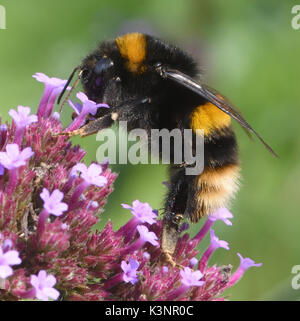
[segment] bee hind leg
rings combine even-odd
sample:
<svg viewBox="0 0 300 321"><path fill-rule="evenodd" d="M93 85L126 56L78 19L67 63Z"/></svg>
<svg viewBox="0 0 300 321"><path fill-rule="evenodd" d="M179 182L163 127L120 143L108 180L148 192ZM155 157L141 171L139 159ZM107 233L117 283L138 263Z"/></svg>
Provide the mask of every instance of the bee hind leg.
<svg viewBox="0 0 300 321"><path fill-rule="evenodd" d="M183 214L167 213L169 214L165 214L163 221L162 244L162 258L163 262L169 264L173 267L177 267L182 268L182 265L179 264L174 261L173 256L179 236L180 236L179 227L181 222L183 218Z"/></svg>
<svg viewBox="0 0 300 321"><path fill-rule="evenodd" d="M183 214L180 214L185 212L187 198L187 189L185 172L184 168L178 168L171 172L171 178L169 186L169 191L165 203L165 214L163 220L162 245L162 257L163 261L169 264L174 267L176 266L182 268L182 266L174 261L173 255L175 251L176 247L180 234L180 226L184 216Z"/></svg>

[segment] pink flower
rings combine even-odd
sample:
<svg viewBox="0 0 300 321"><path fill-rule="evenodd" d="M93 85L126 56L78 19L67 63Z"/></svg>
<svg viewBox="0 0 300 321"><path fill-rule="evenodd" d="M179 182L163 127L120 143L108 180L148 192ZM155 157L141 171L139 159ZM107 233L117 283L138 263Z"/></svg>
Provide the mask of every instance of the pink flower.
<svg viewBox="0 0 300 321"><path fill-rule="evenodd" d="M36 79L37 81L41 82L50 87L54 89L63 89L67 81L68 80L64 80L57 78L53 77L49 77L43 73L37 73L32 76L32 77Z"/></svg>
<svg viewBox="0 0 300 321"><path fill-rule="evenodd" d="M211 221L215 222L217 220L221 220L227 225L232 225L232 223L229 219L229 218L233 218L232 212L231 214L227 208L220 208L213 213L209 215L208 214L208 219Z"/></svg>
<svg viewBox="0 0 300 321"><path fill-rule="evenodd" d="M199 270L195 271L188 267L185 267L184 269L180 271L181 281L182 284L189 287L192 286L201 286L206 282L200 280L203 276L203 275Z"/></svg>
<svg viewBox="0 0 300 321"><path fill-rule="evenodd" d="M109 108L110 107L106 104L100 103L98 104L93 101L88 99L88 98L83 92L79 92L76 96L82 103L82 108L81 113L89 113L93 115L95 115L99 107Z"/></svg>
<svg viewBox="0 0 300 321"><path fill-rule="evenodd" d="M86 116L89 114L94 115L96 114L99 107L109 108L108 104L104 104L102 103L98 104L93 101L88 99L88 97L82 92L78 92L80 93L77 93L76 97L81 100L82 104L83 105L76 103L75 104L70 100L69 99L69 103L71 106L75 111L78 116L71 124L67 129L68 131L74 130L80 127L85 121Z"/></svg>
<svg viewBox="0 0 300 321"><path fill-rule="evenodd" d="M204 281L200 281L203 276L203 275L199 270L193 271L190 267L186 267L182 270L180 270L181 282L181 286L180 286L176 289L170 292L167 297L167 300L173 300L185 294L190 287L199 287L204 285L205 283Z"/></svg>
<svg viewBox="0 0 300 321"><path fill-rule="evenodd" d="M18 112L13 109L12 108L9 112L9 114L13 119L18 127L24 128L26 126L38 121L38 117L35 115L30 115L30 107L18 106Z"/></svg>
<svg viewBox="0 0 300 321"><path fill-rule="evenodd" d="M123 274L123 278L124 282L128 283L129 282L132 284L134 284L138 282L138 280L137 273L136 273L139 266L139 262L131 258L130 257L128 265L125 261L122 261L121 263L121 267L124 273Z"/></svg>
<svg viewBox="0 0 300 321"><path fill-rule="evenodd" d="M38 81L44 83L45 85L45 89L41 100L38 109L38 116L42 117L46 117L46 118L50 116L57 96L63 89L67 81L68 80L63 80L58 78L52 77L52 78L42 73L37 73L32 77L34 78ZM68 87L67 90L70 90L70 87Z"/></svg>
<svg viewBox="0 0 300 321"><path fill-rule="evenodd" d="M43 200L44 202L44 209L50 214L54 214L52 215L59 216L63 214L63 212L64 212L68 210L68 205L62 201L64 197L64 194L58 190L57 189L53 191L51 195L50 195L49 191L45 188L43 188L43 190L40 196Z"/></svg>
<svg viewBox="0 0 300 321"><path fill-rule="evenodd" d="M59 297L60 293L55 289L53 288L56 283L56 278L52 275L47 275L47 273L45 270L41 270L36 277L36 275L31 275L30 284L34 287L35 291L35 295L37 299L44 301L48 301L50 299L48 298L55 300Z"/></svg>
<svg viewBox="0 0 300 321"><path fill-rule="evenodd" d="M0 162L2 166L9 170L17 168L26 164L26 162L34 153L30 147L25 148L25 149L20 152L19 147L17 144L8 144L6 147L6 152L0 152Z"/></svg>
<svg viewBox="0 0 300 321"><path fill-rule="evenodd" d="M157 241L158 239L155 233L154 232L150 232L147 227L143 225L139 225L138 227L137 225L137 229L140 235L141 240L145 241L143 242L148 242L154 246L158 246L160 244Z"/></svg>
<svg viewBox="0 0 300 321"><path fill-rule="evenodd" d="M137 219L139 223L147 223L151 225L152 224L156 222L155 219L157 216L153 211L152 207L147 203L143 203L137 200L133 201L132 206L125 204L121 204L123 208L128 209L130 209L133 216Z"/></svg>
<svg viewBox="0 0 300 321"><path fill-rule="evenodd" d="M239 253L237 253L240 259L240 265L238 269L236 271L231 277L228 283L228 286L226 287L229 287L233 285L239 281L247 270L252 267L258 267L262 266L262 263L255 263L252 259L248 258L243 258L241 254Z"/></svg>
<svg viewBox="0 0 300 321"><path fill-rule="evenodd" d="M204 253L199 263L199 269L202 270L206 267L207 264L209 259L215 250L221 247L227 250L229 250L229 247L227 242L219 239L217 236L215 236L214 230L211 229L210 232L211 242L209 246L205 252Z"/></svg>
<svg viewBox="0 0 300 321"><path fill-rule="evenodd" d="M225 248L223 249L229 250L228 242L221 240L219 240L219 239L215 234L213 229L211 229L210 232L211 239L211 243L210 247L211 246L213 250L215 250L220 247Z"/></svg>
<svg viewBox="0 0 300 321"><path fill-rule="evenodd" d="M239 256L240 260L240 266L239 268L243 270L244 271L245 271L251 267L258 267L262 266L262 263L255 263L252 259L248 258L243 258L241 254L239 253L236 254Z"/></svg>
<svg viewBox="0 0 300 321"><path fill-rule="evenodd" d="M80 164L75 165L72 170L71 173L73 174L78 171L81 173L81 178L83 178L87 184L91 185L95 185L99 187L102 187L107 184L107 180L106 177L102 176L102 168L101 166L96 164L92 164L88 167L84 164L82 163L78 163Z"/></svg>
<svg viewBox="0 0 300 321"><path fill-rule="evenodd" d="M193 239L196 245L201 241L210 229L214 223L214 222L218 220L222 220L226 225L232 225L231 220L230 222L229 218L233 218L233 215L225 208L220 208L213 213L208 215L206 221L201 229L196 235Z"/></svg>
<svg viewBox="0 0 300 321"><path fill-rule="evenodd" d="M154 232L150 232L148 228L146 226L142 225L138 225L137 228L138 231L141 237L127 247L123 249L122 249L121 253L124 255L137 250L143 247L145 243L149 242L151 244L154 246L159 246L158 239L155 233ZM117 233L117 235L121 234L119 233L120 229Z"/></svg>
<svg viewBox="0 0 300 321"><path fill-rule="evenodd" d="M10 250L5 252L3 252L3 250L0 246L0 278L4 279L12 275L13 274L13 270L11 267L11 266L20 264L21 263L21 259L19 257L19 252L14 250Z"/></svg>

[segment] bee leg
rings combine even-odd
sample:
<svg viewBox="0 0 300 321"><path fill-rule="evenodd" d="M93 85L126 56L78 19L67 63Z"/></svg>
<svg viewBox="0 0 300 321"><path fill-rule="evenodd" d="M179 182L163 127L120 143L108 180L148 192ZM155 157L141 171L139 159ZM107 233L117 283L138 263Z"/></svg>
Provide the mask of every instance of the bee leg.
<svg viewBox="0 0 300 321"><path fill-rule="evenodd" d="M56 133L52 136L68 136L68 137L80 135L81 137L85 137L96 133L100 130L102 130L111 126L116 119L117 121L118 115L117 113L112 113L99 118L98 118L89 122L85 125L78 129L72 131L68 131L59 133Z"/></svg>
<svg viewBox="0 0 300 321"><path fill-rule="evenodd" d="M165 213L163 221L162 244L162 257L164 261L174 266L183 267L174 261L173 256L177 243L178 239L180 235L180 224L184 217L183 214L179 214L185 212L187 197L187 190L185 173L185 169L180 167L176 167L171 173L171 178L169 188L169 192L166 199L165 206Z"/></svg>
<svg viewBox="0 0 300 321"><path fill-rule="evenodd" d="M162 244L162 258L165 263L169 264L173 267L178 266L176 267L182 268L182 266L174 261L173 256L180 233L179 230L180 223L183 218L183 214L167 213L164 217L163 221Z"/></svg>

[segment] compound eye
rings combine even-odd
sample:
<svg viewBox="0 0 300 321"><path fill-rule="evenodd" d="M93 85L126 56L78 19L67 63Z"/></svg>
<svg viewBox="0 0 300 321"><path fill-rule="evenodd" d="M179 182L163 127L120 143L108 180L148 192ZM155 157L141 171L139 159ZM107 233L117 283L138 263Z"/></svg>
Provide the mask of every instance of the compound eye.
<svg viewBox="0 0 300 321"><path fill-rule="evenodd" d="M98 75L101 75L114 65L113 61L106 57L101 57L97 62L94 68L94 72Z"/></svg>

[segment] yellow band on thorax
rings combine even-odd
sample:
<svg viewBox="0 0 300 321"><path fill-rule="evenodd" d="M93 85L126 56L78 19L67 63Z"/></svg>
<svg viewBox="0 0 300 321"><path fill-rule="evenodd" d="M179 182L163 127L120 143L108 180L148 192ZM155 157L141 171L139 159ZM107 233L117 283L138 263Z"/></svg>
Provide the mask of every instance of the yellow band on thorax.
<svg viewBox="0 0 300 321"><path fill-rule="evenodd" d="M146 39L144 35L139 33L130 33L117 38L116 43L119 49L121 56L127 60L127 64L126 65L129 71L134 72L138 72L146 56Z"/></svg>

